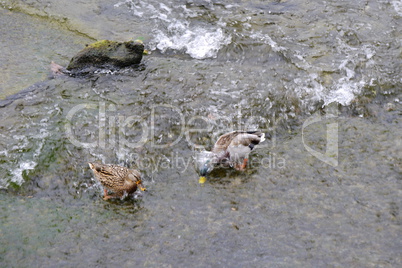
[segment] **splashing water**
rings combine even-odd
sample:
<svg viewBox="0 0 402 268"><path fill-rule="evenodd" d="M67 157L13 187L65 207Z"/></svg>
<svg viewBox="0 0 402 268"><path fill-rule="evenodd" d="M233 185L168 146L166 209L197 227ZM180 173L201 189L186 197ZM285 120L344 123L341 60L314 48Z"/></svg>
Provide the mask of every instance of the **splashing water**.
<svg viewBox="0 0 402 268"><path fill-rule="evenodd" d="M402 16L402 2L400 0L396 0L391 2L395 10L398 14L398 15Z"/></svg>
<svg viewBox="0 0 402 268"><path fill-rule="evenodd" d="M23 173L28 170L32 170L36 167L37 163L33 161L27 161L25 162L21 162L19 165L19 167L12 170L12 175L13 177L11 181L16 184L20 186L24 183ZM4 187L0 185L0 188L5 188L5 190L8 186L8 182Z"/></svg>
<svg viewBox="0 0 402 268"><path fill-rule="evenodd" d="M153 20L154 26L153 38L149 43L151 50L158 50L162 53L169 51L182 52L187 54L196 59L216 58L218 52L223 46L228 45L231 41L231 37L226 34L219 25L214 25L210 24L204 25L193 25L190 20L198 16L197 12L187 9L185 5L170 7L160 2L158 6L147 3L135 3L131 0L126 1L115 4L116 8L126 4L132 12L134 16L142 18L147 16Z"/></svg>
<svg viewBox="0 0 402 268"><path fill-rule="evenodd" d="M221 47L230 43L231 38L226 36L220 28L215 30L211 29L207 29L200 27L189 28L185 27L181 21L177 21L169 26L169 34L159 30L156 33L153 47L159 49L163 54L169 49L177 51L183 51L196 59L215 58L218 52Z"/></svg>

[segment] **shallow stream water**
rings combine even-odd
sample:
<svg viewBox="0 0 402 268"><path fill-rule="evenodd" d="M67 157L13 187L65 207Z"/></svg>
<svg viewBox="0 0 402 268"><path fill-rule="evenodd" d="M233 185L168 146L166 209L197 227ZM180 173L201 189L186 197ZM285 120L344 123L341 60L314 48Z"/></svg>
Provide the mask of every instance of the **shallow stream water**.
<svg viewBox="0 0 402 268"><path fill-rule="evenodd" d="M1 1L0 17L2 42L0 55L2 70L0 97L12 99L0 111L0 267L307 267L400 267L402 263L402 71L402 6L400 1L236 1L229 3L218 1L68 1L49 0L45 1ZM60 76L48 78L50 61L66 66L70 58L87 44L102 39L119 40L142 39L149 53L139 66L116 71L102 70L83 77ZM199 184L193 158L200 150L210 150L219 135L236 129L261 130L271 137L251 153L248 169L244 173L228 169L214 169L203 186ZM124 200L102 201L102 190L86 163L91 161L118 164L141 170L147 190Z"/></svg>

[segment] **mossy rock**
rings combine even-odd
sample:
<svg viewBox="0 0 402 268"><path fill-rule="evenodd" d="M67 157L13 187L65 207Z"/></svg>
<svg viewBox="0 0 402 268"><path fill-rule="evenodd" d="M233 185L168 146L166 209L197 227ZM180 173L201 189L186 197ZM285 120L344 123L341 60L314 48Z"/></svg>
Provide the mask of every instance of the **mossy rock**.
<svg viewBox="0 0 402 268"><path fill-rule="evenodd" d="M89 45L72 58L67 68L70 71L78 71L90 68L114 68L112 67L122 68L141 63L144 50L144 46L142 42L137 41L119 42L106 40L102 40Z"/></svg>

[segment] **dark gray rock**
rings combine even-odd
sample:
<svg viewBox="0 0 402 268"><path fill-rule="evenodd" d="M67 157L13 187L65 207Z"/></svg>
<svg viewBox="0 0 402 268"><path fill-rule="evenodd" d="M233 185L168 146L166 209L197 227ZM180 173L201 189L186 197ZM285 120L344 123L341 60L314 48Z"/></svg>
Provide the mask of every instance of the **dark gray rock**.
<svg viewBox="0 0 402 268"><path fill-rule="evenodd" d="M102 40L89 45L72 58L67 68L68 71L73 72L78 72L90 68L122 68L138 64L141 62L144 51L144 46L142 42L138 41L119 42L106 40Z"/></svg>

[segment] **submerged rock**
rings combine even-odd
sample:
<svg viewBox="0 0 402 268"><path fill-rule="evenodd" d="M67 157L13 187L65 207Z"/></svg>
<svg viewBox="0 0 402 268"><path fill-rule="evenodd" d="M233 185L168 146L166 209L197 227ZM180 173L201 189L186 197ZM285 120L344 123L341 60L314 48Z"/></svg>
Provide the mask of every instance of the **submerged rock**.
<svg viewBox="0 0 402 268"><path fill-rule="evenodd" d="M138 41L119 42L106 40L102 40L89 45L72 58L67 68L68 71L77 72L90 68L115 68L113 67L122 68L137 64L141 62L144 51L144 46L142 42Z"/></svg>

